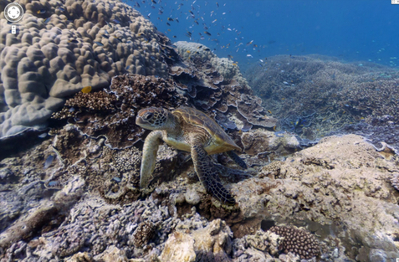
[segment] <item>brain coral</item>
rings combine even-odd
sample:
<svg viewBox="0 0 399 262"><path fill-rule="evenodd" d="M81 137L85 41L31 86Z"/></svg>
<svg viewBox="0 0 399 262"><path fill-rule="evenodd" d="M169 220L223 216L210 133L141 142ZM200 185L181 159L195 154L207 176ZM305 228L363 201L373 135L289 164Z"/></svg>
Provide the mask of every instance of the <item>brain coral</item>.
<svg viewBox="0 0 399 262"><path fill-rule="evenodd" d="M280 226L274 226L269 230L276 234L285 237L281 245L282 248L286 253L291 252L298 255L303 259L310 259L313 257L317 257L320 253L320 247L318 242L314 236L310 233L303 230L292 227Z"/></svg>
<svg viewBox="0 0 399 262"><path fill-rule="evenodd" d="M2 12L0 15L0 138L12 136L29 128L33 129L43 127L54 111L62 106L66 98L77 92L86 86L92 86L94 91L108 86L113 76L125 73L136 73L144 75L157 75L163 77L167 75L167 67L159 47L159 37L153 25L136 11L127 5L118 1L86 0L75 1L71 0L30 1L24 0L16 0L25 9L25 15L17 24L17 34L10 34L11 24L7 23ZM0 10L4 10L5 6L13 1L0 1Z"/></svg>

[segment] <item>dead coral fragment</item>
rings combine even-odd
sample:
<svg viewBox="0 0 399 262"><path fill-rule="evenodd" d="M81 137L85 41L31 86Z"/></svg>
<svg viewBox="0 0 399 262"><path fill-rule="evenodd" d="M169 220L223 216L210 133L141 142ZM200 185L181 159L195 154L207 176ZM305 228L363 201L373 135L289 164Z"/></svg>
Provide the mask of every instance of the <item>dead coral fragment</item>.
<svg viewBox="0 0 399 262"><path fill-rule="evenodd" d="M293 227L277 226L273 226L269 231L284 237L284 241L282 242L281 247L286 253L291 252L295 254L300 255L301 259L309 259L313 257L317 257L320 253L320 247L318 242L314 236L308 232Z"/></svg>
<svg viewBox="0 0 399 262"><path fill-rule="evenodd" d="M134 234L134 245L139 248L142 248L154 237L155 233L155 227L153 223L147 221L139 224Z"/></svg>
<svg viewBox="0 0 399 262"><path fill-rule="evenodd" d="M391 179L391 183L394 188L399 191L399 173L395 173L395 175L394 173Z"/></svg>

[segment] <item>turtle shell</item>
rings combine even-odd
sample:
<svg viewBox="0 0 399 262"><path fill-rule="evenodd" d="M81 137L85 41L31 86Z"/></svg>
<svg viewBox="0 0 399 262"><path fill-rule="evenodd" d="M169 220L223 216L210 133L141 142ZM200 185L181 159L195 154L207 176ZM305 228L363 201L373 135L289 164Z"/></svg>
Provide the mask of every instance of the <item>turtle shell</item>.
<svg viewBox="0 0 399 262"><path fill-rule="evenodd" d="M181 119L188 124L202 128L203 128L209 133L212 138L208 147L207 151L211 151L210 153L219 153L234 150L242 151L242 149L238 146L235 143L216 122L204 113L194 108L186 107L180 107L172 112L173 114Z"/></svg>

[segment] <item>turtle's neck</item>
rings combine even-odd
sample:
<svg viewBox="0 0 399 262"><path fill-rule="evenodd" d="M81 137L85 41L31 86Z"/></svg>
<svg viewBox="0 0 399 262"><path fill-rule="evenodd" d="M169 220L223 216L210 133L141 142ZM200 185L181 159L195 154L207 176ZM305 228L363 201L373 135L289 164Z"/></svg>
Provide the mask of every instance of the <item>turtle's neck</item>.
<svg viewBox="0 0 399 262"><path fill-rule="evenodd" d="M180 134L181 130L181 126L180 128L178 121L179 122L178 118L173 115L173 114L169 112L168 116L168 120L166 125L165 128L165 129L168 133L170 135L176 136Z"/></svg>

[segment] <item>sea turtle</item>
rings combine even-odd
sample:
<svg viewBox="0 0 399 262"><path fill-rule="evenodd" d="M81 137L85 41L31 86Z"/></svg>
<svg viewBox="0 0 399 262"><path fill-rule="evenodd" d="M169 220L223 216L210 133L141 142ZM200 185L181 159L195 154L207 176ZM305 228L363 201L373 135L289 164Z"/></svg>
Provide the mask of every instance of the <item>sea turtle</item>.
<svg viewBox="0 0 399 262"><path fill-rule="evenodd" d="M139 111L136 120L136 124L146 129L154 130L146 137L143 150L143 155L140 173L140 188L146 188L150 182L155 165L156 155L162 139L167 144L177 149L190 152L194 164L194 168L201 182L209 193L216 197L219 201L234 205L235 200L223 186L218 175L220 171L212 161L208 155L225 152L238 164L245 169L247 168L245 162L235 154L233 150L242 150L224 131L215 121L202 112L196 109L188 107L181 107L172 111L168 111L167 109L150 107Z"/></svg>

